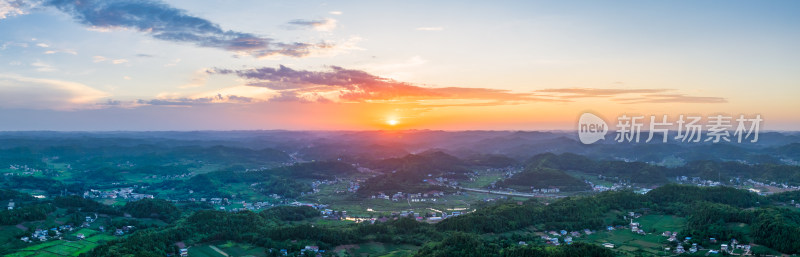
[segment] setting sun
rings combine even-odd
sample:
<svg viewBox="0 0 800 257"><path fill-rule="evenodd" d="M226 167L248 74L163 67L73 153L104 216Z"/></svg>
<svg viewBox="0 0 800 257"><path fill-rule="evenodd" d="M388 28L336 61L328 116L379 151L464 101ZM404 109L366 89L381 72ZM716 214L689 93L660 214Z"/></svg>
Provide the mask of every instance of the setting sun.
<svg viewBox="0 0 800 257"><path fill-rule="evenodd" d="M388 121L387 119L387 124L393 126L397 125L398 123L399 122L395 119L389 119Z"/></svg>

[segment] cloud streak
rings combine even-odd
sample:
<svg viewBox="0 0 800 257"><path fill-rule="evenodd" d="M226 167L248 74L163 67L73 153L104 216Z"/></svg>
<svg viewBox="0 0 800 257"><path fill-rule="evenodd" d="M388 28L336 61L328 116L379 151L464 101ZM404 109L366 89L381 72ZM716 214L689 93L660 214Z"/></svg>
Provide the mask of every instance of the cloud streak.
<svg viewBox="0 0 800 257"><path fill-rule="evenodd" d="M539 93L549 94L554 97L565 99L594 98L608 98L613 101L626 104L641 103L726 103L727 99L720 97L698 96L691 96L679 93L675 93L675 89L619 89L597 88L559 88L555 89L546 89L535 91Z"/></svg>
<svg viewBox="0 0 800 257"><path fill-rule="evenodd" d="M182 98L160 99L154 99L148 100L140 99L136 101L136 105L146 105L169 106L187 106L204 105L216 103L251 103L256 101L252 98L234 95L227 95L217 94L219 95L208 97L191 98L189 97Z"/></svg>
<svg viewBox="0 0 800 257"><path fill-rule="evenodd" d="M539 101L563 101L558 99L551 99L528 93L516 93L509 90L484 88L444 87L425 87L381 77L359 70L346 69L338 66L332 66L326 71L295 70L282 65L277 68L265 67L261 68L240 70L220 69L209 70L210 73L225 74L234 74L249 81L247 85L257 87L264 87L278 92L279 96L272 100L293 101L327 101L350 102L390 102L424 104L429 100L480 101L482 105L490 102L495 105Z"/></svg>
<svg viewBox="0 0 800 257"><path fill-rule="evenodd" d="M5 108L50 109L59 110L67 110L93 108L97 102L110 95L107 93L79 83L49 79L32 78L14 75L0 74L0 107Z"/></svg>
<svg viewBox="0 0 800 257"><path fill-rule="evenodd" d="M440 87L423 86L378 76L361 70L348 69L337 66L329 66L328 70L319 71L297 70L282 65L276 68L267 67L237 70L225 69L208 69L209 74L233 74L246 80L248 86L267 88L276 92L270 100L279 101L323 102L358 102L408 104L432 107L459 106L487 106L516 104L538 102L572 102L576 99L585 98L605 98L622 104L637 103L725 103L726 99L721 97L691 96L679 93L672 89L620 89L598 88L564 88L544 89L531 92L514 92L509 90L492 88Z"/></svg>
<svg viewBox="0 0 800 257"><path fill-rule="evenodd" d="M421 31L441 31L445 29L442 27L418 27L420 28L416 28L416 30Z"/></svg>
<svg viewBox="0 0 800 257"><path fill-rule="evenodd" d="M292 28L308 28L313 29L319 31L330 31L336 28L338 22L334 19L326 18L327 19L313 20L307 20L299 19L288 22L288 25Z"/></svg>
<svg viewBox="0 0 800 257"><path fill-rule="evenodd" d="M219 25L208 20L188 14L186 11L172 7L162 2L153 0L109 0L105 1L95 0L46 0L43 5L52 6L70 15L79 22L96 29L108 29L121 28L132 29L146 33L154 38L165 41L189 43L202 47L217 48L257 57L266 57L279 55L295 57L301 57L306 56L318 49L332 48L332 44L324 43L309 43L295 42L289 43L277 42L273 39L243 32L222 29Z"/></svg>
<svg viewBox="0 0 800 257"><path fill-rule="evenodd" d="M727 99L720 97L691 96L683 94L649 94L639 98L625 98L611 99L621 103L627 104L648 103L726 103Z"/></svg>

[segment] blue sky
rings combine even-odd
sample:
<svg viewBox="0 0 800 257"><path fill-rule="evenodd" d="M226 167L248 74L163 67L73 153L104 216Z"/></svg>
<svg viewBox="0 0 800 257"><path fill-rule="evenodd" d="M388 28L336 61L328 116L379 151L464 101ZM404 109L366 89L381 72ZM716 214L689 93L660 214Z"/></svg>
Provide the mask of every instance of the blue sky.
<svg viewBox="0 0 800 257"><path fill-rule="evenodd" d="M385 119L399 119L404 128L465 129L569 129L580 112L590 110L614 117L620 113L665 114L700 113L763 114L770 129L796 129L800 122L796 97L800 92L800 3L793 1L474 1L232 1L228 0L142 1L0 1L0 119L0 130L173 130L222 129L381 129Z"/></svg>

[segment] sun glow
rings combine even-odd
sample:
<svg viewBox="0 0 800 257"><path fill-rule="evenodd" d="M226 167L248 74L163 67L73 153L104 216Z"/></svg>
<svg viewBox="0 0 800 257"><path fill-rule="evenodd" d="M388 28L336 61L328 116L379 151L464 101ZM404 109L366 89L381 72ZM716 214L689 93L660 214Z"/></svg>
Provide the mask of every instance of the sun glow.
<svg viewBox="0 0 800 257"><path fill-rule="evenodd" d="M386 121L387 124L393 126L397 125L398 124L398 120L394 119L390 119Z"/></svg>

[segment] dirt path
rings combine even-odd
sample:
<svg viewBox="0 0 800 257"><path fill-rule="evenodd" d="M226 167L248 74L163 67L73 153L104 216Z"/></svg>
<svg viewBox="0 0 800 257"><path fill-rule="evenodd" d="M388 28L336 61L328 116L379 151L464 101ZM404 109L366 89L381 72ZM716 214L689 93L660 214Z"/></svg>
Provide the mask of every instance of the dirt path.
<svg viewBox="0 0 800 257"><path fill-rule="evenodd" d="M221 250L222 249L217 248L216 246L210 245L209 247L222 255L226 257L230 256L229 255Z"/></svg>

